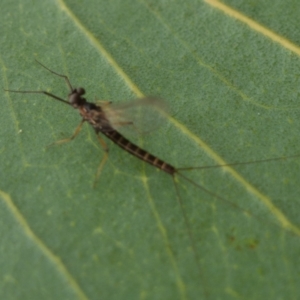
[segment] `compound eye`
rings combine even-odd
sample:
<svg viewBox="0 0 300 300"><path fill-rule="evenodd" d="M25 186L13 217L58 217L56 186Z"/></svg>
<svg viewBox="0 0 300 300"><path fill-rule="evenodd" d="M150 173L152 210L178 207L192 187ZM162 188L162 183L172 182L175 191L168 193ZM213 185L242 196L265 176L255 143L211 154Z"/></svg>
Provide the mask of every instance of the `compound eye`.
<svg viewBox="0 0 300 300"><path fill-rule="evenodd" d="M85 93L85 92L84 88L79 87L79 88L76 89L76 92L80 95L84 95Z"/></svg>

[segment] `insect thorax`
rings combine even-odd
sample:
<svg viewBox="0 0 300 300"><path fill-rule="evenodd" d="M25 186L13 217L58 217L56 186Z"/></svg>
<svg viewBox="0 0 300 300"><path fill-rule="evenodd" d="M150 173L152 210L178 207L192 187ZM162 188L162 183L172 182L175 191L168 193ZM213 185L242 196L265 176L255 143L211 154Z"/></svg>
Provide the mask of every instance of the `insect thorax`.
<svg viewBox="0 0 300 300"><path fill-rule="evenodd" d="M105 115L100 106L98 106L93 103L86 102L83 106L79 109L80 113L84 120L91 124L93 127L97 132L110 130L112 129L108 121L105 116Z"/></svg>

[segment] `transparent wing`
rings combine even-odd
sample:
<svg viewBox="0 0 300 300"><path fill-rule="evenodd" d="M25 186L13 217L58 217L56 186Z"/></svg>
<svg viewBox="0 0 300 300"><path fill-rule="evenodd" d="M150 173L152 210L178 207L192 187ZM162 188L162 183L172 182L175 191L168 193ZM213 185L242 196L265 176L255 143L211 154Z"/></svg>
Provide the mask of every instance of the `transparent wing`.
<svg viewBox="0 0 300 300"><path fill-rule="evenodd" d="M162 99L154 97L147 97L119 104L115 104L107 102L102 104L100 104L104 113L110 124L113 128L117 130L121 133L125 135L140 134L146 134L161 126L166 119L167 109L167 105Z"/></svg>

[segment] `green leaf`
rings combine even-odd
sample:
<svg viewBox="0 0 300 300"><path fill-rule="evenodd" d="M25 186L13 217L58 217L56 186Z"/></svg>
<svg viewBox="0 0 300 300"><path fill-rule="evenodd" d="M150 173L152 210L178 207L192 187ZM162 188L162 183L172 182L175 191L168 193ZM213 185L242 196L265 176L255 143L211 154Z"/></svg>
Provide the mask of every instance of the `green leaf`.
<svg viewBox="0 0 300 300"><path fill-rule="evenodd" d="M177 193L171 176L131 156L108 140L109 158L94 189L92 183L104 152L92 128L86 124L73 142L47 148L52 142L71 136L80 121L78 111L43 95L2 92L1 96L0 141L0 227L1 243L0 274L1 278L0 299L295 299L299 298L299 181L299 158L180 172L204 189L176 174ZM172 110L163 127L154 133L131 140L177 168L214 165L261 160L299 154L299 56L297 28L299 11L296 0L283 1L224 1L222 6L216 1L65 1L25 1L2 1L1 27L0 31L2 88L16 90L45 90L66 99L68 90L64 80L50 73L35 62L35 58L51 69L70 78L72 85L85 87L88 101L97 99L120 102L148 95L158 95L167 101Z"/></svg>

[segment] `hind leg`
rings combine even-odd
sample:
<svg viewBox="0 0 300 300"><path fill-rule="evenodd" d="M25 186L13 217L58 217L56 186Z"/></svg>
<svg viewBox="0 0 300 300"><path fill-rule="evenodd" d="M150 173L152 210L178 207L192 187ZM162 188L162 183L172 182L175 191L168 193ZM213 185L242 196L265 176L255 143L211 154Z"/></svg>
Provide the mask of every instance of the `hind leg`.
<svg viewBox="0 0 300 300"><path fill-rule="evenodd" d="M104 151L104 155L98 167L95 178L93 186L94 188L98 179L101 174L103 168L108 158L108 152L109 150L107 145L103 139L97 134L97 137Z"/></svg>

